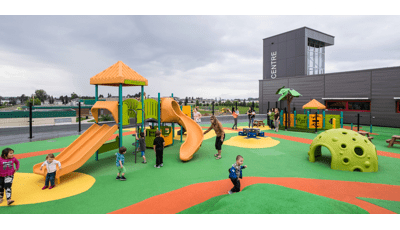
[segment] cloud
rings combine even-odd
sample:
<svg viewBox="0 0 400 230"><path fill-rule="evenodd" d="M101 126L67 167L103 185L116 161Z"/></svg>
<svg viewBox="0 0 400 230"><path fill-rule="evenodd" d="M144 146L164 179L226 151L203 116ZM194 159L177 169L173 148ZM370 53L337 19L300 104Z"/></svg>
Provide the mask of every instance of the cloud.
<svg viewBox="0 0 400 230"><path fill-rule="evenodd" d="M400 47L396 45L400 39L397 22L400 16L0 16L0 80L3 87L0 96L18 96L22 94L32 94L34 90L43 88L48 94L56 96L69 95L74 92L80 95L94 95L94 87L89 84L90 78L120 60L149 80L149 86L144 90L152 96L156 96L159 91L163 97L172 94L179 97L189 96L210 98L223 97L231 99L236 98L258 97L259 81L262 77L262 39L305 26L335 36L335 45L326 48L326 72L337 72L399 65ZM117 87L105 87L99 86L99 93L117 95L118 91ZM134 94L140 91L140 87L128 87L123 89L123 94Z"/></svg>

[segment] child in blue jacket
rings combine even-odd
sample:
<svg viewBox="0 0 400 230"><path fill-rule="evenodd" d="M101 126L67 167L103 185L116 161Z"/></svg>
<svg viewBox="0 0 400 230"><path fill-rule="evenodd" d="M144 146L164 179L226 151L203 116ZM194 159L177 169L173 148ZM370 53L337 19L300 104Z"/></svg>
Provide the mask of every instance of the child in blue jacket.
<svg viewBox="0 0 400 230"><path fill-rule="evenodd" d="M244 158L240 155L239 154L236 158L236 163L232 165L232 166L229 170L229 177L231 180L234 186L228 193L230 194L241 191L240 190L240 179L242 179L242 169L247 168L247 165L243 166L242 166Z"/></svg>

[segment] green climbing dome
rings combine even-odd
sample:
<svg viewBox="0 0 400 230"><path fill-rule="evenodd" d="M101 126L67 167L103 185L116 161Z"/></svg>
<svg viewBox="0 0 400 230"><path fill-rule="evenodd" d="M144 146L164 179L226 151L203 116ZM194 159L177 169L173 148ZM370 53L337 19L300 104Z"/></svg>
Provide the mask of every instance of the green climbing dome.
<svg viewBox="0 0 400 230"><path fill-rule="evenodd" d="M376 148L368 139L368 138L354 131L340 128L341 129L331 129L319 134L313 141L310 146L310 149L308 153L310 162L315 162L315 158L321 155L321 147L324 146L329 149L332 156L331 164L331 168L337 170L350 171L373 172L378 171L378 161Z"/></svg>

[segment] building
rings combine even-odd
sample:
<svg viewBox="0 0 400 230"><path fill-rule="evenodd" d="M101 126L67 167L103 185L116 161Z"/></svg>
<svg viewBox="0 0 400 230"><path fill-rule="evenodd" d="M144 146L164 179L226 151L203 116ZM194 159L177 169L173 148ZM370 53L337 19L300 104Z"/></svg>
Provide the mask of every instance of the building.
<svg viewBox="0 0 400 230"><path fill-rule="evenodd" d="M395 67L361 70L333 73L325 73L325 56L334 44L334 36L323 33L309 28L305 27L263 39L263 79L259 81L259 90L260 112L266 114L269 108L277 107L283 109L288 106L286 101L277 102L280 95L275 94L278 89L283 86L294 89L303 96L292 100L291 107L302 113L302 106L312 99L316 99L327 107L329 114L339 114L342 110L344 114L344 123L357 123L357 114L360 114L360 125L366 125L400 127L400 113L399 109L400 97L400 67Z"/></svg>

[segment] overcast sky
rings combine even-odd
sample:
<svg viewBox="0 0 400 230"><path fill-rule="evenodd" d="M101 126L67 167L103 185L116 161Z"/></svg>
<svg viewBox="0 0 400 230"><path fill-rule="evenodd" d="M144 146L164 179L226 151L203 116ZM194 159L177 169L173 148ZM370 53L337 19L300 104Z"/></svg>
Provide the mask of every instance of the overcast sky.
<svg viewBox="0 0 400 230"><path fill-rule="evenodd" d="M159 91L163 97L173 94L179 97L189 96L210 98L219 97L231 99L238 98L258 97L259 81L262 77L262 62L263 46L262 39L305 26L335 36L335 44L326 48L326 73L385 67L400 66L400 16L5 16L0 17L0 68L1 96L18 96L22 94L31 95L37 89L43 89L51 96L70 95L73 91L79 95L94 95L95 90L89 79L120 60L149 80L149 85L144 90L151 96L155 96ZM117 95L117 88L100 86L99 93ZM140 91L140 87L124 87L123 94L134 94Z"/></svg>

